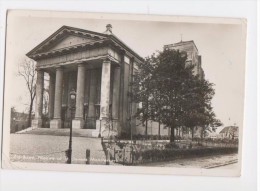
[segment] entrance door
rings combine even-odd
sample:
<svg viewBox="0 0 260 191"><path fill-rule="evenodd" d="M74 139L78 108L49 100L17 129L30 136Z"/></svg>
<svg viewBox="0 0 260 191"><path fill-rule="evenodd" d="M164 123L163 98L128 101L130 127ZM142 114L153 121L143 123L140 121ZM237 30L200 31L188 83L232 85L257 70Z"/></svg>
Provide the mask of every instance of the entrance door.
<svg viewBox="0 0 260 191"><path fill-rule="evenodd" d="M69 111L68 107L64 106L63 108L62 106L62 111L61 116L62 124L61 128L70 128L71 119L70 115L70 111Z"/></svg>
<svg viewBox="0 0 260 191"><path fill-rule="evenodd" d="M86 107L88 106L84 107L84 128L87 129L96 129L96 118L95 116L91 117L88 115L88 107Z"/></svg>
<svg viewBox="0 0 260 191"><path fill-rule="evenodd" d="M85 127L83 128L90 129L96 129L96 118L94 117L87 117L85 120Z"/></svg>

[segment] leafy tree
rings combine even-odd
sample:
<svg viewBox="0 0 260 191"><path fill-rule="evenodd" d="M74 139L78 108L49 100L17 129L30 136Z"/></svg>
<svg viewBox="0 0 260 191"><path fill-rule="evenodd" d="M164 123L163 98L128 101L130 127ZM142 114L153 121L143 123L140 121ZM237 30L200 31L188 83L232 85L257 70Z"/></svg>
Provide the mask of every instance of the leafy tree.
<svg viewBox="0 0 260 191"><path fill-rule="evenodd" d="M174 142L175 138L175 129L178 128L188 127L193 128L197 126L203 126L202 134L210 125L215 125L220 122L217 120L211 106L211 101L214 94L213 84L210 83L204 79L200 79L200 77L193 74L193 70L194 66L186 63L187 53L168 49L164 49L163 51L146 58L144 63L139 65L139 73L135 76L135 80L133 86L135 88L133 96L136 102L142 102L143 106L137 113L140 117L142 122L146 121L149 119L163 124L169 127L171 130L170 142Z"/></svg>
<svg viewBox="0 0 260 191"><path fill-rule="evenodd" d="M216 119L214 112L212 110L211 101L215 93L213 88L213 84L208 81L204 79L202 79L198 76L195 76L193 81L192 82L192 94L188 97L188 101L185 109L186 113L184 121L185 126L190 128L192 133L192 141L194 137L194 131L195 127L202 127L201 134L201 139L205 133L205 132L210 126L213 127L221 125L220 121Z"/></svg>
<svg viewBox="0 0 260 191"><path fill-rule="evenodd" d="M142 103L142 107L138 108L136 115L136 116L141 122L141 123L145 125L145 134L147 137L147 132L148 120L152 118L151 107L150 101L152 90L151 92L150 82L154 69L155 68L151 65L152 61L151 58L146 58L145 62L139 65L138 66L138 72L134 73L133 84L131 84L133 89L131 94L129 94L134 102Z"/></svg>
<svg viewBox="0 0 260 191"><path fill-rule="evenodd" d="M175 137L175 128L183 126L183 120L185 117L185 105L188 105L187 101L192 92L190 88L193 78L193 65L186 65L187 56L185 53L173 50L166 49L162 52L159 52L157 56L154 60L156 60L156 65L153 77L153 89L155 89L159 92L160 98L156 103L157 107L159 109L158 116L163 124L171 128L171 132L170 141L174 143Z"/></svg>

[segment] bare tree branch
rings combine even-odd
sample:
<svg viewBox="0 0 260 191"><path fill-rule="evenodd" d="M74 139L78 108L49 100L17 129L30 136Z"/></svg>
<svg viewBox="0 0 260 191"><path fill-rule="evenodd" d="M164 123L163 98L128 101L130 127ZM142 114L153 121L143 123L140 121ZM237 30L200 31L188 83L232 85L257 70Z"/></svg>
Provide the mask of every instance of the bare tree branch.
<svg viewBox="0 0 260 191"><path fill-rule="evenodd" d="M17 71L18 76L21 76L25 81L26 86L28 91L30 95L30 100L28 104L29 106L29 112L28 123L28 127L31 126L31 122L32 114L33 104L36 94L36 75L37 73L35 69L36 69L36 64L33 60L29 59L26 59L18 65L18 73Z"/></svg>

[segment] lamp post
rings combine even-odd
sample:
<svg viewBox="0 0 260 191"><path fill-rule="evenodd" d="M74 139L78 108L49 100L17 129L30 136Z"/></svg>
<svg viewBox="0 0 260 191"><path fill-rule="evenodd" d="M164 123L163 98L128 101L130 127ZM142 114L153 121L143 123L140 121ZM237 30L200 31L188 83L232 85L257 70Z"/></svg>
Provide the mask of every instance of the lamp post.
<svg viewBox="0 0 260 191"><path fill-rule="evenodd" d="M68 157L67 163L70 164L71 164L72 154L72 126L73 112L75 109L76 93L74 89L73 88L70 92L70 107L69 107L71 115L70 131L69 143L68 154L67 153Z"/></svg>

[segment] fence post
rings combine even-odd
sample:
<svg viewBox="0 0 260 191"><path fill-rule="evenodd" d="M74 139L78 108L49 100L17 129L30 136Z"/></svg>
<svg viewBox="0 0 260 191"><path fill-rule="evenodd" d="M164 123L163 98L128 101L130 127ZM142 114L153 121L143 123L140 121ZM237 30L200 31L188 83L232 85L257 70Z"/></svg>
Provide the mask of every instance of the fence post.
<svg viewBox="0 0 260 191"><path fill-rule="evenodd" d="M86 149L86 164L90 164L90 150L88 149Z"/></svg>
<svg viewBox="0 0 260 191"><path fill-rule="evenodd" d="M116 150L114 146L114 160L116 163Z"/></svg>
<svg viewBox="0 0 260 191"><path fill-rule="evenodd" d="M106 151L106 165L109 165L110 157L109 148L107 148Z"/></svg>
<svg viewBox="0 0 260 191"><path fill-rule="evenodd" d="M125 165L125 149L123 149L123 165Z"/></svg>
<svg viewBox="0 0 260 191"><path fill-rule="evenodd" d="M133 147L132 145L131 150L131 162L133 165L134 161L133 148Z"/></svg>

